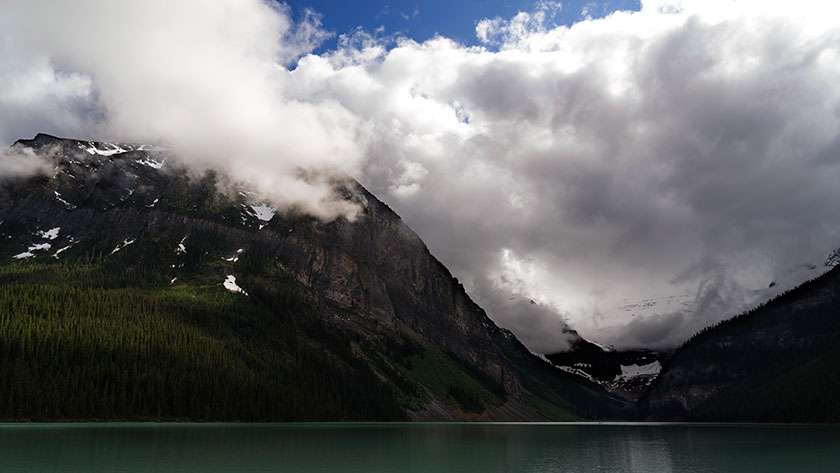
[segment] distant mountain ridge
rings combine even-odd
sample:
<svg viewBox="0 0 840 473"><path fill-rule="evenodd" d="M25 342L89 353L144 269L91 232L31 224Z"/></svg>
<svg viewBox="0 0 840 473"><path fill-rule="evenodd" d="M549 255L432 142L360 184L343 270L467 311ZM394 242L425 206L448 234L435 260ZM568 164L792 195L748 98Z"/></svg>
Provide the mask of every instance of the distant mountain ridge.
<svg viewBox="0 0 840 473"><path fill-rule="evenodd" d="M683 345L664 364L661 374L638 402L639 418L654 420L789 422L840 422L840 275L840 267L835 267L824 274L805 283L750 311L703 330Z"/></svg>
<svg viewBox="0 0 840 473"><path fill-rule="evenodd" d="M649 350L618 350L593 343L582 338L574 331L568 351L549 354L545 358L556 367L564 371L581 376L603 386L607 390L628 400L635 401L650 385L658 375L663 361L667 358L667 354Z"/></svg>
<svg viewBox="0 0 840 473"><path fill-rule="evenodd" d="M626 404L598 386L555 369L530 353L509 331L497 327L469 297L460 284L392 210L353 180L336 183L340 192L363 205L363 215L353 223L342 218L326 223L305 215L279 212L246 189L233 196L218 191L218 177L212 173L193 179L163 148L65 139L41 134L15 144L49 154L55 165L53 175L0 182L0 287L6 291L0 301L8 309L5 323L23 332L1 332L0 349L9 352L0 391L16 401L0 417L57 419L100 418L255 420L333 419L522 420L617 417ZM183 352L209 393L195 394L197 406L167 390L166 380L178 370L154 364L138 377L152 376L149 392L120 372L141 366L138 352L113 341L102 340L109 312L114 314L118 340L140 324L150 332L132 330L134 343L151 343L170 364L181 362L162 353ZM216 347L219 363L238 367L230 372L248 383L242 394L258 399L259 410L236 411L225 376L200 361L196 338ZM92 329L84 332L65 331L60 301L75 298L91 310L79 312ZM76 405L62 405L60 392L76 382L60 375L78 369L93 394L81 387ZM52 373L50 396L40 399L35 386L45 381L38 373ZM159 324L166 322L186 338L171 341ZM297 407L284 410L269 403L271 398L293 400ZM110 411L97 412L95 399L105 390ZM27 340L50 344L51 358L46 358ZM381 410L365 405L367 396L383 397ZM271 340L272 323L286 331L279 343ZM89 344L101 344L108 362L92 354ZM297 385L284 384L277 372L300 378ZM318 360L311 374L297 359ZM325 413L314 412L317 398L325 399ZM51 315L40 325L31 325L44 310ZM80 346L85 347L78 364L70 363ZM102 362L101 371L90 372L86 366ZM180 399L162 407L160 398Z"/></svg>

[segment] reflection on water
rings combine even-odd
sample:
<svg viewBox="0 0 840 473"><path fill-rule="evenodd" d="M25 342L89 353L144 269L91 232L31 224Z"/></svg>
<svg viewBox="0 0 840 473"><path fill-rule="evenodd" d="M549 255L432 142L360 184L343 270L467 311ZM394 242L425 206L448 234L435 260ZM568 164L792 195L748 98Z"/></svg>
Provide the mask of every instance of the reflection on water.
<svg viewBox="0 0 840 473"><path fill-rule="evenodd" d="M834 453L840 445L840 427L830 426L627 424L174 424L0 424L0 471L28 473L167 472L587 472L840 472L840 458Z"/></svg>

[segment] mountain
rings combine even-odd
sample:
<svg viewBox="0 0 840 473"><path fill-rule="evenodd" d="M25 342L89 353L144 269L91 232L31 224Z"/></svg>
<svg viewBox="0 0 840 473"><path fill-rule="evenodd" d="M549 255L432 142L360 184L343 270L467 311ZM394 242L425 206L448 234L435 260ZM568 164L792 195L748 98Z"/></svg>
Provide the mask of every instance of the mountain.
<svg viewBox="0 0 840 473"><path fill-rule="evenodd" d="M495 325L409 227L387 206L351 179L335 180L336 192L363 206L362 216L352 222L341 217L329 222L293 212L279 212L245 186L234 186L212 171L196 177L164 149L147 146L79 141L41 134L15 143L51 160L52 175L0 180L0 374L0 419L95 420L557 420L613 418L621 415L626 403L593 383L554 368L532 354L510 332Z"/></svg>
<svg viewBox="0 0 840 473"><path fill-rule="evenodd" d="M748 312L703 330L683 345L664 364L661 374L638 402L639 417L650 420L793 422L840 422L840 323L840 267L835 267L824 274Z"/></svg>
<svg viewBox="0 0 840 473"><path fill-rule="evenodd" d="M610 392L630 401L636 401L659 374L662 362L667 358L666 354L650 350L617 350L588 341L572 331L569 350L546 355L546 359L559 369L585 378L602 386Z"/></svg>
<svg viewBox="0 0 840 473"><path fill-rule="evenodd" d="M663 364L668 358L672 350L661 352L650 350L618 350L585 340L576 333L571 333L570 350L546 355L547 360L560 369L599 384L610 392L630 401L635 401L651 387L661 371ZM825 274L840 263L840 249L835 249L821 264L805 263L794 266L779 274L777 278L762 288L752 290L744 289L744 297L757 305L761 305L808 281ZM666 296L624 299L615 311L623 313L623 318L632 317L649 318L657 315L682 311L689 315L694 302L689 292Z"/></svg>

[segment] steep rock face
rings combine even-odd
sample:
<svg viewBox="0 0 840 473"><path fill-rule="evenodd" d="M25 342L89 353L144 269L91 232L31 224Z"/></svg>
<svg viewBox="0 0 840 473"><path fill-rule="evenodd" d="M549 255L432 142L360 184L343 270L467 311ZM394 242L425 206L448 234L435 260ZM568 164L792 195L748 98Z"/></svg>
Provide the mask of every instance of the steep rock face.
<svg viewBox="0 0 840 473"><path fill-rule="evenodd" d="M758 308L703 331L687 342L665 363L662 372L649 391L639 401L640 417L655 420L764 421L835 422L840 418L840 406L835 395L840 389L840 347L840 269L835 268L822 276L780 296Z"/></svg>
<svg viewBox="0 0 840 473"><path fill-rule="evenodd" d="M502 332L466 294L462 286L439 261L433 257L420 239L393 211L356 183L351 183L352 191L363 198L365 205L362 215L354 222L340 219L327 223L304 217L281 217L264 231L276 228L277 250L287 267L310 292L323 296L334 318L374 333L407 329L479 368L494 380L503 384L509 392L518 393L518 381L504 364L492 336Z"/></svg>
<svg viewBox="0 0 840 473"><path fill-rule="evenodd" d="M362 205L362 214L353 222L340 218L327 222L294 213L265 212L266 203L245 189L232 197L218 190L218 178L211 173L200 178L190 177L166 151L142 146L61 139L44 134L16 143L50 157L55 164L53 175L0 185L0 257L9 261L35 245L43 245L24 258L62 258L69 255L109 256L132 244L146 249L139 258L167 262L166 280L177 281L183 268L200 261L221 262L208 266L220 283L228 276L246 274L250 268L276 262L318 306L318 315L336 329L367 341L374 346L385 346L401 336L431 344L505 389L511 400L504 407L488 409L481 419L545 419L549 403L563 405L566 412L579 417L615 416L620 403L595 385L550 367L529 352L509 331L497 327L442 264L431 255L421 240L393 211L353 180L338 184L339 191ZM59 235L45 248L36 232L60 227ZM420 419L464 417L463 411L442 414L438 411ZM518 400L530 400L527 406Z"/></svg>

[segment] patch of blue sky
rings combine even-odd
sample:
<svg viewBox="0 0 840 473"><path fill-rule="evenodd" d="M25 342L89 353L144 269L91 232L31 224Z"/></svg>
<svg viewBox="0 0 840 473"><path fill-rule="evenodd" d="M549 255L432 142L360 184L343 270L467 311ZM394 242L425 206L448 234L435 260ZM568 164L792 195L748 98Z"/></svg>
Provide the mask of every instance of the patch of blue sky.
<svg viewBox="0 0 840 473"><path fill-rule="evenodd" d="M499 1L477 0L368 0L346 1L322 0L286 0L295 19L301 18L306 8L311 9L321 14L324 29L334 33L333 37L325 42L319 50L332 49L336 44L336 39L343 34L349 34L360 28L370 34L401 35L421 42L438 35L442 35L466 45L480 44L474 30L477 22L486 18L510 18L520 11L533 11L542 3L531 0L505 0ZM561 8L550 22L557 25L569 25L587 18L600 18L618 10L640 10L640 0L569 0L561 3Z"/></svg>

